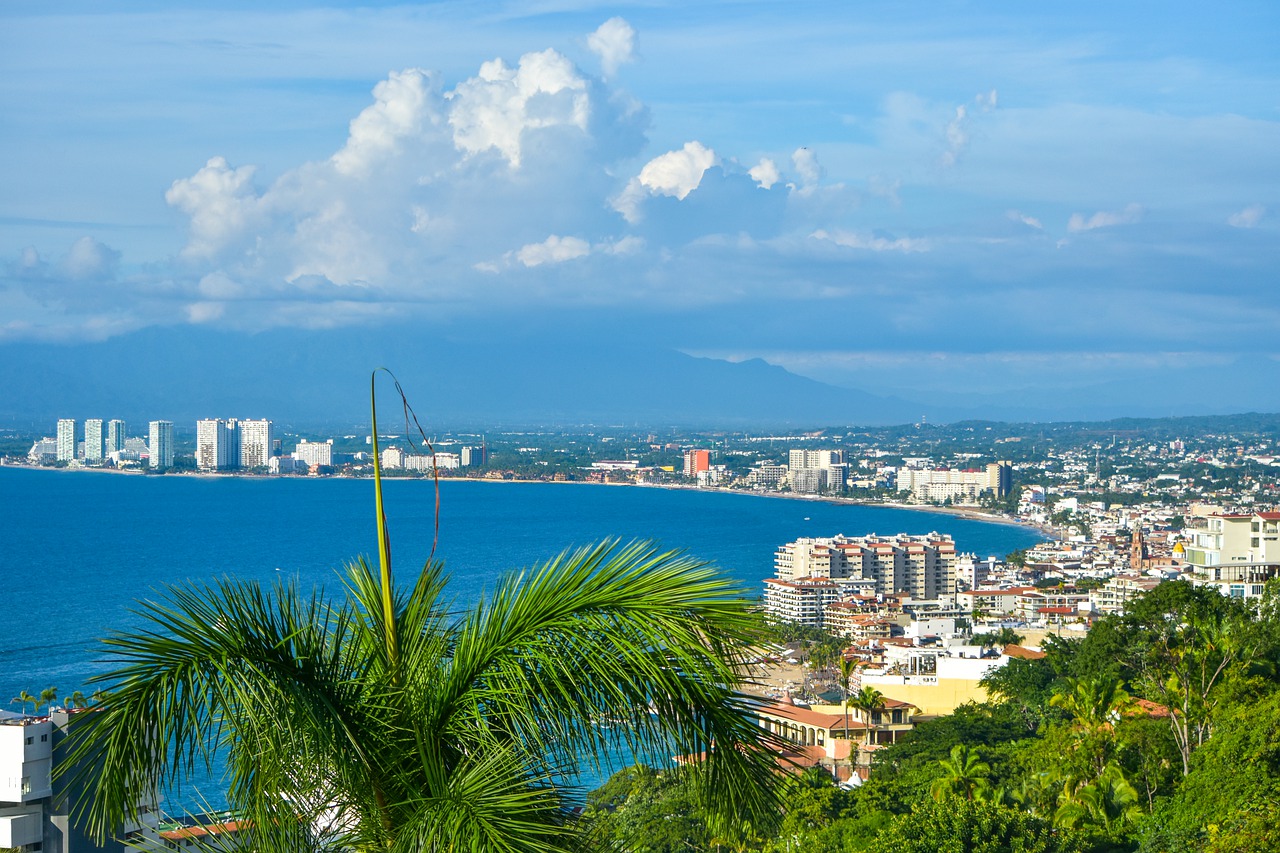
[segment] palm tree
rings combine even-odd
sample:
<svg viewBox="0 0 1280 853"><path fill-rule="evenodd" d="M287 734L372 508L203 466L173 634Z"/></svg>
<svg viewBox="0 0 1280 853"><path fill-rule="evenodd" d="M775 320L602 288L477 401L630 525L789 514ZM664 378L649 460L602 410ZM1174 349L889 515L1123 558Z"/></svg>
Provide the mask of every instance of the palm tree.
<svg viewBox="0 0 1280 853"><path fill-rule="evenodd" d="M1111 761L1096 780L1075 790L1064 792L1061 804L1055 816L1055 823L1070 829L1092 823L1108 835L1124 825L1136 822L1144 814L1139 804L1139 794L1125 778L1122 769Z"/></svg>
<svg viewBox="0 0 1280 853"><path fill-rule="evenodd" d="M74 709L83 709L87 708L89 704L89 699L80 691L78 690L73 692L67 701L69 706Z"/></svg>
<svg viewBox="0 0 1280 853"><path fill-rule="evenodd" d="M23 707L23 713L26 714L26 705L29 701L33 703L37 701L37 697L33 696L27 690L21 690L18 696L11 700L11 704L21 703Z"/></svg>
<svg viewBox="0 0 1280 853"><path fill-rule="evenodd" d="M1132 698L1124 689L1122 680L1114 677L1101 676L1094 678L1067 678L1063 689L1055 693L1050 699L1050 704L1067 712L1072 718L1077 727L1091 733L1095 733L1117 721L1120 712L1130 704Z"/></svg>
<svg viewBox="0 0 1280 853"><path fill-rule="evenodd" d="M844 727L845 737L849 738L849 683L858 665L857 659L846 657L842 654L839 662L842 697L842 703L844 711Z"/></svg>
<svg viewBox="0 0 1280 853"><path fill-rule="evenodd" d="M952 747L949 758L938 761L945 774L935 780L930 790L935 800L941 800L950 794L973 800L991 786L987 779L990 773L990 766L982 761L977 751L964 744L958 744Z"/></svg>
<svg viewBox="0 0 1280 853"><path fill-rule="evenodd" d="M863 712L866 716L866 722L868 730L868 744L874 740L874 731L872 727L872 715L885 707L886 701L884 696L875 688L868 686L863 686L854 696L850 704Z"/></svg>
<svg viewBox="0 0 1280 853"><path fill-rule="evenodd" d="M586 546L504 579L471 609L455 613L444 597L447 578L440 564L429 562L409 588L394 584L382 498L376 415L373 423L379 569L360 558L349 567L342 596L303 592L286 580L273 587L227 579L169 590L164 599L139 605L144 627L105 640L116 669L93 680L110 687L100 712L81 715L71 735L88 805L84 819L99 838L136 815L143 793L179 782L220 754L226 759L230 804L247 819L253 848L268 851L339 849L361 851L553 851L571 846L573 831L565 784L582 758L598 766L610 749L624 742L639 756L653 749L701 756L689 769L710 812L764 823L777 812L772 756L746 696L736 690L749 672L743 651L759 640L757 623L741 592L701 562L643 544Z"/></svg>
<svg viewBox="0 0 1280 853"><path fill-rule="evenodd" d="M35 710L37 715L42 707L50 706L57 698L58 690L54 687L50 687L43 690L35 702Z"/></svg>

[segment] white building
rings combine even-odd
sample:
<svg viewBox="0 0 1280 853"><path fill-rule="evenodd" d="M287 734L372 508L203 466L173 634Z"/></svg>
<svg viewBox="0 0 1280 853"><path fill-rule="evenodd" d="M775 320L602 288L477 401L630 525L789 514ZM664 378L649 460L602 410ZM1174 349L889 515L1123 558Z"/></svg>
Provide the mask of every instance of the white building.
<svg viewBox="0 0 1280 853"><path fill-rule="evenodd" d="M237 423L240 450L239 457L240 467L245 469L266 468L272 455L272 420L260 419L262 420L242 420Z"/></svg>
<svg viewBox="0 0 1280 853"><path fill-rule="evenodd" d="M923 501L966 500L976 500L981 494L988 493L999 498L1007 494L1011 486L1012 463L1003 461L989 464L983 469L920 468L905 467L898 470L896 487L900 491L910 491L915 499Z"/></svg>
<svg viewBox="0 0 1280 853"><path fill-rule="evenodd" d="M126 424L124 420L118 419L111 419L107 425L107 431L105 452L108 454L121 452L125 449L126 431Z"/></svg>
<svg viewBox="0 0 1280 853"><path fill-rule="evenodd" d="M333 439L322 442L311 442L306 439L300 439L294 451L294 458L308 466L332 466L333 462L332 457Z"/></svg>
<svg viewBox="0 0 1280 853"><path fill-rule="evenodd" d="M235 443L233 436L234 422L228 422L221 419L204 419L197 421L196 458L197 468L204 471L226 470L238 466L238 455L233 455Z"/></svg>
<svg viewBox="0 0 1280 853"><path fill-rule="evenodd" d="M104 460L104 421L100 419L86 419L85 424L85 461L99 463Z"/></svg>
<svg viewBox="0 0 1280 853"><path fill-rule="evenodd" d="M149 463L152 470L164 470L172 467L174 459L174 430L172 421L162 420L149 422L149 442L148 447Z"/></svg>
<svg viewBox="0 0 1280 853"><path fill-rule="evenodd" d="M949 536L933 533L923 536L898 535L891 537L864 536L858 537L803 538L781 546L775 554L775 577L782 579L809 577L874 581L876 594L883 596L901 592L909 593L914 598L931 599L955 594L955 542Z"/></svg>
<svg viewBox="0 0 1280 853"><path fill-rule="evenodd" d="M56 460L60 462L70 462L76 459L76 421L72 419L58 419L56 430Z"/></svg>
<svg viewBox="0 0 1280 853"><path fill-rule="evenodd" d="M829 579L815 578L800 578L793 580L774 579L765 579L763 601L765 613L774 620L795 623L811 627L822 628L825 608L840 599L839 585Z"/></svg>

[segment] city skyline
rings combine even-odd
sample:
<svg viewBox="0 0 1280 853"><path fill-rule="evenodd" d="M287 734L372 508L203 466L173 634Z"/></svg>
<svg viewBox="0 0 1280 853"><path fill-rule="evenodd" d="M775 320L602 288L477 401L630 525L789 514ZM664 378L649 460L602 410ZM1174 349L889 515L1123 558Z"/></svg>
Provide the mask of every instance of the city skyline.
<svg viewBox="0 0 1280 853"><path fill-rule="evenodd" d="M371 329L405 322L446 342L519 344L510 360L575 343L609 362L619 345L733 361L761 358L805 378L909 401L1070 403L1141 407L1141 414L1280 410L1280 390L1263 380L1280 361L1280 314L1267 298L1277 269L1280 127L1273 98L1280 13L1271 3L1232 4L1204 26L1202 6L1176 2L1152 10L1077 3L1070 10L945 6L908 18L897 4L570 6L555 11L519 4L484 13L469 5L163 7L135 1L115 6L10 4L2 14L10 132L0 141L0 347L11 362L49 343L90 346L157 330L276 337L298 330ZM338 353L364 369L360 347L345 341ZM1205 403L1194 387L1208 380L1219 399Z"/></svg>

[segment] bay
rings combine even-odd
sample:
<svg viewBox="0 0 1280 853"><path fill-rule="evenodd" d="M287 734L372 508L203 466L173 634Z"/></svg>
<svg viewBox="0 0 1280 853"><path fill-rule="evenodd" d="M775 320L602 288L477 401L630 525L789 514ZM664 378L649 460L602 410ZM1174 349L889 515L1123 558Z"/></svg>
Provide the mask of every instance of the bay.
<svg viewBox="0 0 1280 853"><path fill-rule="evenodd" d="M166 585L231 576L268 582L295 577L306 589L318 584L337 591L342 565L358 556L376 554L372 480L203 476L148 476L0 467L0 701L55 686L62 698L84 688L87 678L102 669L97 639L139 623L129 610L138 598L155 598ZM771 574L775 548L800 536L944 532L954 536L959 551L1001 555L1044 539L1035 529L910 510L709 491L581 484L443 481L437 557L452 575L449 590L461 607L473 602L504 572L540 563L567 548L610 538L651 540L716 564L754 597ZM433 547L435 492L430 480L389 480L385 492L396 575L406 580L421 567Z"/></svg>

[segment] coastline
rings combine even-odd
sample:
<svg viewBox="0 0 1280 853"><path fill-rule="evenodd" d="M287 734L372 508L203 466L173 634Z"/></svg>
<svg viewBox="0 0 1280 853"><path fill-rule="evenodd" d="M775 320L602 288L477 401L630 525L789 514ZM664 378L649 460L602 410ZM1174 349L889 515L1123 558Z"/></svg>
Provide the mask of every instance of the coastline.
<svg viewBox="0 0 1280 853"><path fill-rule="evenodd" d="M975 507L946 507L823 495L812 495L719 487L708 488L682 484L664 483L601 482L577 480L509 479L492 479L480 477L443 477L440 482L456 482L506 484L539 484L651 488L678 491L710 492L797 501L868 507L878 507L932 513L973 521L1035 529L1051 540L1061 540L1060 532L1048 526L1029 524L1007 516L989 513ZM187 471L151 475L141 470L83 466L73 467L42 466L23 463L1 463L0 468L67 473L77 472L152 477L178 477L208 480L226 478L249 480L275 480L283 477L272 475L226 472L222 473ZM316 481L373 479L369 476L334 475L312 477L308 476L285 475L284 479ZM433 481L431 476L419 477L387 477L383 481L418 480Z"/></svg>

